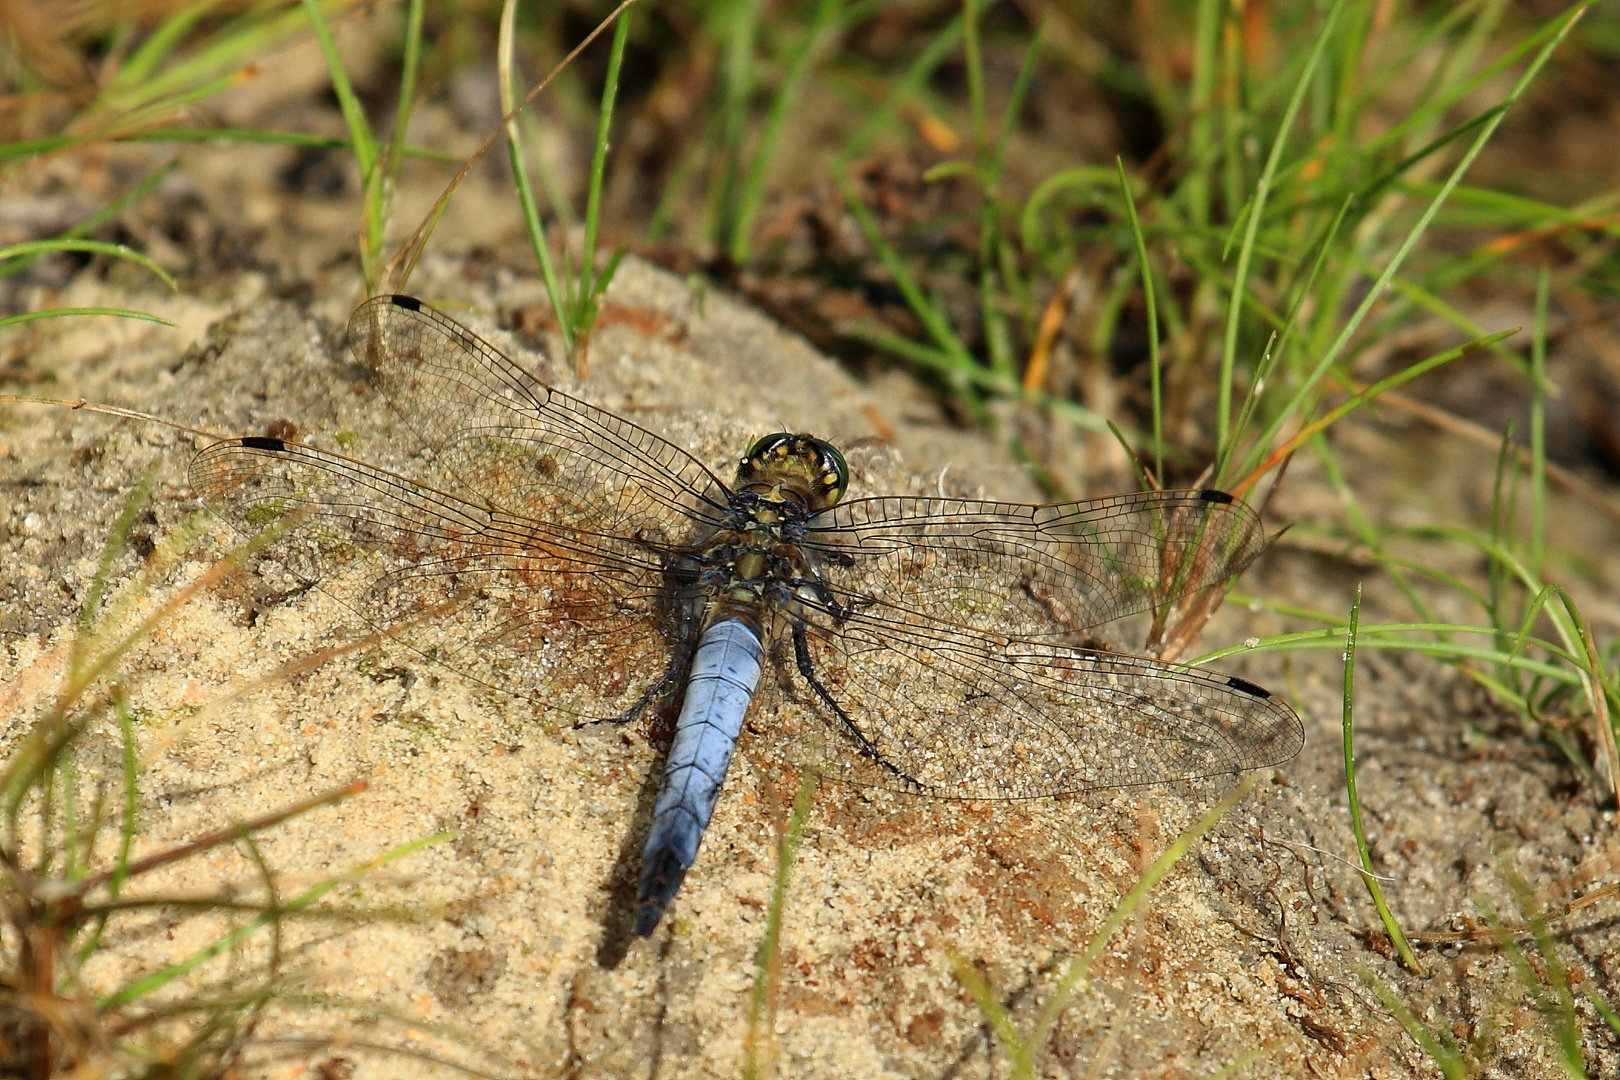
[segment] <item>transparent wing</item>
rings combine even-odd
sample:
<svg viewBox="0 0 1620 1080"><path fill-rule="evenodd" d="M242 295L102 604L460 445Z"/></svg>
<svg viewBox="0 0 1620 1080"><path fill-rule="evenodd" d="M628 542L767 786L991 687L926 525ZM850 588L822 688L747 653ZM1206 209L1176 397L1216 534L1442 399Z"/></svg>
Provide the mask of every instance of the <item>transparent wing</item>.
<svg viewBox="0 0 1620 1080"><path fill-rule="evenodd" d="M827 616L808 632L812 668L844 716L821 709L828 723L824 744L835 772L852 781L957 798L1025 798L1096 789L1150 784L1258 768L1288 760L1303 746L1303 725L1287 705L1245 680L1118 654L1067 649L1045 642L999 638L935 625L917 612L882 602L855 613L837 630Z"/></svg>
<svg viewBox="0 0 1620 1080"><path fill-rule="evenodd" d="M1167 603L1218 583L1249 565L1263 547L1264 533L1254 512L1221 492L1147 492L1055 507L898 497L858 500L818 516L810 539L825 589L800 593L811 669L837 707L826 742L834 764L852 779L968 798L1008 798L1150 783L1257 768L1289 758L1302 746L1303 725L1286 705L1242 679L1073 646L1080 631Z"/></svg>
<svg viewBox="0 0 1620 1080"><path fill-rule="evenodd" d="M690 531L694 522L716 524L728 501L724 484L687 452L635 424L551 388L460 325L409 296L386 295L370 299L357 309L349 324L350 349L398 415L421 442L455 490L503 508L554 524L582 526L626 537L648 529L671 536Z"/></svg>
<svg viewBox="0 0 1620 1080"><path fill-rule="evenodd" d="M435 474L427 484L350 459L268 437L227 440L202 450L192 465L192 484L210 506L250 534L280 522L284 532L269 551L301 587L314 584L431 657L482 682L517 693L545 692L555 707L585 715L618 716L643 700L667 669L672 641L690 634L691 588L671 579L672 550L715 524L726 501L725 487L696 458L638 426L554 390L453 321L407 296L381 296L362 304L349 324L350 348L403 422Z"/></svg>
<svg viewBox="0 0 1620 1080"><path fill-rule="evenodd" d="M644 699L666 668L673 638L686 634L680 584L669 577L666 551L652 532L629 538L511 511L437 489L357 461L269 437L222 440L201 450L191 463L191 484L210 507L249 534L275 529L269 550L300 588L314 583L379 629L397 631L399 639L428 656L489 685L520 694L543 691L552 706L584 717L620 716ZM623 516L636 517L637 503L624 499L618 505ZM538 487L527 505L539 506Z"/></svg>
<svg viewBox="0 0 1620 1080"><path fill-rule="evenodd" d="M1149 611L1225 580L1248 566L1264 548L1264 532L1258 517L1246 505L1219 491L1159 491L1135 493L1085 502L1040 506L965 500L901 497L864 498L833 507L815 517L807 545L819 553L829 585L855 599L890 596L894 586L902 586L912 608L942 624L974 627L1022 638L1063 638L1128 615Z"/></svg>

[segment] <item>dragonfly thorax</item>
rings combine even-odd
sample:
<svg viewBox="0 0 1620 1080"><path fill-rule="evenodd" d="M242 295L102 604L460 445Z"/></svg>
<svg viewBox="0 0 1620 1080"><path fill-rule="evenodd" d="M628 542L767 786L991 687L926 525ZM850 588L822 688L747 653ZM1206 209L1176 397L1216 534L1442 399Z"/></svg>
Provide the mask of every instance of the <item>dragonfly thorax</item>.
<svg viewBox="0 0 1620 1080"><path fill-rule="evenodd" d="M773 587L788 587L811 573L809 560L790 538L784 538L779 527L767 526L717 534L705 547L702 558L707 565L704 576L717 593L739 599L745 594L760 600L766 599Z"/></svg>
<svg viewBox="0 0 1620 1080"><path fill-rule="evenodd" d="M750 492L736 494L728 527L712 535L695 555L702 568L699 577L716 602L709 609L706 621L738 617L762 634L775 621L772 612L783 613L792 610L794 598L805 581L818 579L814 562L800 546L805 530L806 510L794 500L774 504L757 498Z"/></svg>

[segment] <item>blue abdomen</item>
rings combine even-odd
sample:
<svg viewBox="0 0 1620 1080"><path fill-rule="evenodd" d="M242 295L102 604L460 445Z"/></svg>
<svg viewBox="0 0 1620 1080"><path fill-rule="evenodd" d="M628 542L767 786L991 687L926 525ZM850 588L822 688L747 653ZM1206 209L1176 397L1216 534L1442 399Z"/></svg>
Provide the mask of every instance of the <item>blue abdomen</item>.
<svg viewBox="0 0 1620 1080"><path fill-rule="evenodd" d="M693 658L686 692L644 851L635 932L644 937L652 932L695 859L704 832L709 823L748 708L760 678L762 647L759 636L742 622L730 618L713 624L703 632Z"/></svg>

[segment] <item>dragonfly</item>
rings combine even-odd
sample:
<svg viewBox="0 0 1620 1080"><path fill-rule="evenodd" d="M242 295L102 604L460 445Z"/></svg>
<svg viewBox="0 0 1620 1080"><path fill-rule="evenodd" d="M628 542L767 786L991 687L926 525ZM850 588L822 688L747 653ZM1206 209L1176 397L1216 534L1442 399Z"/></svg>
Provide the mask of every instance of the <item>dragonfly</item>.
<svg viewBox="0 0 1620 1080"><path fill-rule="evenodd" d="M634 930L651 935L695 862L749 710L774 699L770 739L810 752L830 777L949 799L1027 799L1240 772L1285 762L1303 746L1303 725L1287 704L1246 679L1096 647L1091 630L1219 587L1258 557L1267 540L1256 513L1217 490L1157 490L1047 506L911 494L847 498L851 469L832 442L787 431L754 440L728 481L683 448L622 417L554 388L447 316L409 295L382 295L362 303L348 325L351 351L406 433L412 465L389 469L289 438L251 435L208 444L191 462L190 482L205 504L246 533L273 532L268 551L296 584L319 584L380 629L407 627L406 644L452 670L585 723L633 721L680 706L642 858Z"/></svg>

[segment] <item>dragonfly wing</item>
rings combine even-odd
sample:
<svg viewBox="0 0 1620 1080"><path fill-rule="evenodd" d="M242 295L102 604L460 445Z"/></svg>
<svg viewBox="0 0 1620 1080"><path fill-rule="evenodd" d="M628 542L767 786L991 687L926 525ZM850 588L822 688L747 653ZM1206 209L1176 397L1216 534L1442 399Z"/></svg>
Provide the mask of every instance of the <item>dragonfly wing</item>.
<svg viewBox="0 0 1620 1080"><path fill-rule="evenodd" d="M513 514L500 507L467 499L351 459L273 438L239 438L217 442L199 452L191 466L191 483L207 505L246 533L266 536L268 553L292 575L294 587L316 584L379 630L390 631L423 654L486 684L518 694L544 694L550 705L586 716L619 716L649 692L665 669L672 638L688 633L668 554L650 534L631 539Z"/></svg>
<svg viewBox="0 0 1620 1080"><path fill-rule="evenodd" d="M1025 798L1231 773L1275 764L1293 757L1303 744L1303 724L1287 705L1246 680L1125 655L1065 648L1050 642L1014 639L938 625L915 611L877 601L857 608L839 626L827 612L817 612L807 633L811 667L842 715L821 704L828 727L824 742L835 773L851 781L959 798Z"/></svg>
<svg viewBox="0 0 1620 1080"><path fill-rule="evenodd" d="M716 524L728 501L724 484L685 450L626 420L553 389L462 326L410 296L374 296L357 309L349 325L349 343L354 356L457 489L531 518L626 536L650 527L669 534L687 531L692 521Z"/></svg>
<svg viewBox="0 0 1620 1080"><path fill-rule="evenodd" d="M1262 527L1251 511L1222 493L1173 490L1052 506L898 497L858 500L817 515L808 546L817 555L822 588L800 591L810 668L830 697L828 747L833 761L852 779L970 798L1011 798L1153 783L1255 768L1287 759L1303 744L1301 722L1285 704L1244 680L1134 657L1071 647L1077 632L1213 586L1249 564L1264 545Z"/></svg>
<svg viewBox="0 0 1620 1080"><path fill-rule="evenodd" d="M845 592L886 598L898 583L912 605L940 622L993 629L1017 637L1070 636L1125 616L1152 610L1223 581L1247 567L1264 548L1265 536L1257 515L1244 504L1218 491L1150 491L1083 502L1041 506L939 498L885 497L854 500L818 514L809 541Z"/></svg>

